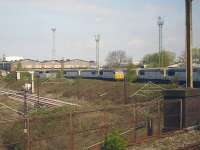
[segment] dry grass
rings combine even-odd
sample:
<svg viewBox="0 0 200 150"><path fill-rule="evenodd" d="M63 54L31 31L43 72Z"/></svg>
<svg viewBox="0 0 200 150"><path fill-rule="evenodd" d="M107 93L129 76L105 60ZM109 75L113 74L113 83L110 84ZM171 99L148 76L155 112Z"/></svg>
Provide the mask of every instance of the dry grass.
<svg viewBox="0 0 200 150"><path fill-rule="evenodd" d="M15 112L0 104L0 120L7 120L19 118L19 114L18 114ZM22 109L23 103L16 101L13 100L8 98L7 96L0 96L0 103L4 104L9 107L18 111L21 111Z"/></svg>
<svg viewBox="0 0 200 150"><path fill-rule="evenodd" d="M159 140L153 141L154 142L144 144L127 149L129 150L175 150L179 148L183 148L183 147L188 145L191 144L195 144L200 142L200 132L198 131L190 131L188 132L183 134L177 133L176 135Z"/></svg>
<svg viewBox="0 0 200 150"><path fill-rule="evenodd" d="M108 124L114 124L107 129L107 132L117 129L123 131L132 127L133 112L133 108L131 107L124 108L124 97L123 82L118 82L95 80L80 79L76 80L71 80L65 79L63 80L53 80L46 82L42 80L39 89L42 96L60 99L64 101L70 101L76 103L81 104L81 108L71 108L68 106L54 110L50 112L45 110L40 113L37 112L32 114L33 117L43 117L47 118L44 121L36 120L32 122L32 135L35 131L39 135L44 138L44 141L38 141L36 145L40 145L46 147L50 149L54 149L54 146L60 145L59 149L63 149L63 145L65 147L69 146L65 139L70 138L68 133L69 131L68 125L69 123L69 115L66 117L65 113L74 110L81 111L85 111L86 113L76 113L73 119L74 130L88 130L88 132L85 132L74 135L75 137L75 145L82 148L103 140L104 136L103 130L101 127L104 123L105 119ZM145 85L142 83L127 83L127 95L131 95L139 89ZM1 84L5 87L17 90L20 90L25 81L15 81L17 82L5 83ZM3 97L3 102L17 109L18 109L22 106L17 103L12 100L6 100L5 101ZM86 111L109 107L115 107L117 106L122 109L116 109L104 111L102 112L98 111L90 112L86 112ZM53 138L54 132L62 134L57 137ZM100 128L100 130L91 131L88 129L96 128ZM49 141L54 144L52 147L47 146ZM148 99L141 98L141 97L137 99L143 101ZM51 139L47 139L46 135L51 137ZM142 113L137 115L140 116L145 113ZM61 145L61 140L63 142Z"/></svg>

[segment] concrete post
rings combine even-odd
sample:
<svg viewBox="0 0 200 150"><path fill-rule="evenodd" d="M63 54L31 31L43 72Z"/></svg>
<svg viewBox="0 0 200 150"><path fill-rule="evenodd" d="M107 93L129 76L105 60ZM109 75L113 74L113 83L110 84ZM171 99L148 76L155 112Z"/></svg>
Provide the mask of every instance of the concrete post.
<svg viewBox="0 0 200 150"><path fill-rule="evenodd" d="M20 80L21 78L20 72L17 71L17 80Z"/></svg>
<svg viewBox="0 0 200 150"><path fill-rule="evenodd" d="M35 93L34 80L34 71L29 72L31 75L32 88L32 93Z"/></svg>

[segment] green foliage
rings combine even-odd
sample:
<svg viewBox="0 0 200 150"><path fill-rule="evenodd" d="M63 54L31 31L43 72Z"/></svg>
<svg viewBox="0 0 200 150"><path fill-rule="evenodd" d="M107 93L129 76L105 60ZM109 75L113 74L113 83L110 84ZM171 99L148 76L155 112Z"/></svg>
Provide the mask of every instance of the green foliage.
<svg viewBox="0 0 200 150"><path fill-rule="evenodd" d="M54 109L53 111L43 108L41 108L36 111L36 110L31 111L28 115L29 118L33 118L29 121L30 125L31 138L33 139L37 139L41 138L46 139L51 135L61 135L68 132L66 131L69 129L68 122L69 119L66 117L70 116L66 113L67 111L68 113L69 109L66 105L66 107ZM7 149L10 150L24 150L24 144L26 136L23 131L24 125L23 119L19 121L17 121L6 124L4 126L0 126L1 128L1 132L0 136L3 144L5 144ZM48 146L53 150L53 149L57 149L59 142L60 146L64 146L65 141L65 137L64 139L59 139L59 137L57 138L52 140L52 145ZM42 146L46 147L44 146L48 143L44 140ZM34 147L34 140L31 142L33 142L32 146Z"/></svg>
<svg viewBox="0 0 200 150"><path fill-rule="evenodd" d="M123 139L119 133L115 131L116 132L113 132L106 137L104 144L102 148L102 150L125 150L127 145L125 140Z"/></svg>
<svg viewBox="0 0 200 150"><path fill-rule="evenodd" d="M21 72L20 75L21 80L27 81L31 81L31 74L27 72Z"/></svg>
<svg viewBox="0 0 200 150"><path fill-rule="evenodd" d="M166 67L174 63L175 59L175 53L173 52L168 51L164 51L159 55L159 53L148 54L144 56L143 60L144 64L147 64L149 68L150 67L160 67L159 64L159 58L160 56L161 62L161 67Z"/></svg>
<svg viewBox="0 0 200 150"><path fill-rule="evenodd" d="M15 73L11 73L9 74L3 78L4 80L8 82L11 81L15 81L16 79L16 74Z"/></svg>
<svg viewBox="0 0 200 150"><path fill-rule="evenodd" d="M24 149L23 145L24 139L23 128L23 124L19 122L16 122L12 125L7 126L5 127L4 125L4 128L3 133L1 137L3 141L3 144L7 145L6 147L7 149L18 150L22 150Z"/></svg>
<svg viewBox="0 0 200 150"><path fill-rule="evenodd" d="M56 77L57 79L62 78L64 77L64 73L63 70L61 70L57 72Z"/></svg>
<svg viewBox="0 0 200 150"><path fill-rule="evenodd" d="M134 71L135 67L134 65L130 63L131 64L128 64L127 68L127 72L126 77L129 82L133 82L137 80L136 70L135 69Z"/></svg>

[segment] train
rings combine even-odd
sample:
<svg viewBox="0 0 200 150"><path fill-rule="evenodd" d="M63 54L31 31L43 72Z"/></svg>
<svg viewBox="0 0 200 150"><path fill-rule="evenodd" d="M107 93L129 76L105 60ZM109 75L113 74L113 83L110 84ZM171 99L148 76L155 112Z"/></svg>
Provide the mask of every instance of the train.
<svg viewBox="0 0 200 150"><path fill-rule="evenodd" d="M83 69L79 70L77 69L68 69L63 71L63 74L65 78L83 78L92 79L109 80L120 81L124 80L125 76L125 74L123 70L107 69L102 69L98 71L99 70L93 69ZM47 70L45 71L37 71L35 74L41 78L56 78L58 71L54 70Z"/></svg>
<svg viewBox="0 0 200 150"><path fill-rule="evenodd" d="M161 82L176 82L181 84L185 84L186 82L186 69L184 68L141 68L136 70L137 80L140 81L144 81ZM200 83L200 69L199 67L195 67L194 69L193 67L193 78L194 84L199 85Z"/></svg>
<svg viewBox="0 0 200 150"><path fill-rule="evenodd" d="M134 69L137 81L138 82L146 82L151 81L155 83L165 83L174 82L182 84L186 84L186 69L184 68L136 68L138 69ZM98 71L95 69L68 69L63 71L64 77L67 78L76 78L81 77L79 78L95 79L108 80L119 81L123 81L125 78L127 72L126 70L106 69L102 69ZM37 75L42 78L46 77L47 78L56 78L58 71L54 70L47 70L45 71L39 71L38 70ZM193 69L193 78L194 84L199 86L200 88L200 67L196 67L194 68Z"/></svg>

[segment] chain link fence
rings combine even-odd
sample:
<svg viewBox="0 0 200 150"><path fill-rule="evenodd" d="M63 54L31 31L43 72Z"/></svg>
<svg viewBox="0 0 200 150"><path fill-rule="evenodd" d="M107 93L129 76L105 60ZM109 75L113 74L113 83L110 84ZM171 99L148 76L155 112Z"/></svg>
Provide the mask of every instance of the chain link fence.
<svg viewBox="0 0 200 150"><path fill-rule="evenodd" d="M136 143L140 142L150 137L159 137L161 134L161 130L163 122L162 115L162 101L158 100L158 101L149 102L141 104L140 103L129 105L122 105L124 106L106 108L95 110L79 111L75 111L67 113L35 116L28 116L28 117L16 120L4 121L0 122L1 129L0 134L0 150L39 150L71 150L94 149L100 149L102 145L107 134L113 131L117 130L127 141L128 145L132 145Z"/></svg>

